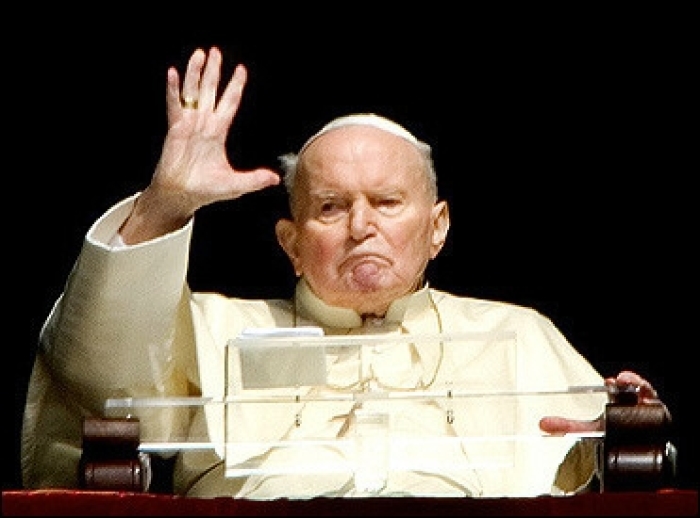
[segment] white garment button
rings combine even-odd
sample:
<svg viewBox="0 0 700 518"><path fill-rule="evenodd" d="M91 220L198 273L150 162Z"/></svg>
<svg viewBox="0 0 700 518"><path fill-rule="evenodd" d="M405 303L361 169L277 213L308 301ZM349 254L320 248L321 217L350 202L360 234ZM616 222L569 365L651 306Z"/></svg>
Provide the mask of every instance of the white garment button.
<svg viewBox="0 0 700 518"><path fill-rule="evenodd" d="M380 327L382 326L384 322L384 317L369 316L365 318L363 323L364 327Z"/></svg>

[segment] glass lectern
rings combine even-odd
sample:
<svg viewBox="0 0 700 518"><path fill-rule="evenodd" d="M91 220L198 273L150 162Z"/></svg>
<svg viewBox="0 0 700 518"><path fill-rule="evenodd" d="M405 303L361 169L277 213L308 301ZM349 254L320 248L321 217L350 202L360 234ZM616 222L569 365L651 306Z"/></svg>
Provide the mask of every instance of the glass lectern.
<svg viewBox="0 0 700 518"><path fill-rule="evenodd" d="M106 402L107 417L138 417L142 423L139 449L145 452L214 451L223 461L225 477L242 480L241 484L261 489L271 480L294 495L311 496L322 494L353 496L392 495L437 496L509 494L531 496L548 492L559 464L578 441L601 441L602 433L551 437L540 432L538 422L542 415L562 415L587 418L601 414L608 398L603 386L558 386L545 379L534 379L522 370L515 334L471 334L323 336L315 328L250 332L231 340L226 347L226 377L224 393L193 398L137 398L111 399ZM252 488L248 496L258 496Z"/></svg>

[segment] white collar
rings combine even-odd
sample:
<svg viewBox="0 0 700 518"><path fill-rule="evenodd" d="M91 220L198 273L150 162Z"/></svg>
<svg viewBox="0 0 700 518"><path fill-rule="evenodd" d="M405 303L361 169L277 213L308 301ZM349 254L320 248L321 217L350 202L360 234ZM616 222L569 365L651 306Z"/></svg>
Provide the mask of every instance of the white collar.
<svg viewBox="0 0 700 518"><path fill-rule="evenodd" d="M312 321L324 327L343 328L355 328L362 327L364 323L362 315L351 309L329 305L314 294L306 281L302 277L297 284L295 294L295 304L299 319ZM404 321L409 304L412 308L430 308L429 288L427 283L417 291L394 300L390 305L384 318L385 323L399 324Z"/></svg>

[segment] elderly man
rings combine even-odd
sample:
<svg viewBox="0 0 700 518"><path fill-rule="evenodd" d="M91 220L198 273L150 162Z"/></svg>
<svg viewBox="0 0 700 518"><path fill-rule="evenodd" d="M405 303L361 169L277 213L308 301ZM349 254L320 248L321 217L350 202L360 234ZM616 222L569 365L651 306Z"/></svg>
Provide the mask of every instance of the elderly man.
<svg viewBox="0 0 700 518"><path fill-rule="evenodd" d="M325 336L386 335L388 345L362 361L339 354L332 359L329 375L339 388L410 392L467 381L482 388L529 393L608 384L638 385L642 399L656 396L651 386L637 374L625 372L607 380L597 373L546 317L529 308L450 294L428 286L424 270L443 248L450 224L447 202L439 200L430 147L395 122L373 114L353 114L335 119L306 141L299 153L281 156L292 217L276 223L277 239L289 258L299 281L290 300L247 300L191 291L186 281L189 249L197 209L280 184L280 175L270 169L238 170L228 160L225 143L246 83L246 69L239 64L222 92L218 92L222 55L217 48L193 51L183 79L174 67L167 72L168 131L152 181L145 189L110 208L90 229L64 291L43 327L26 406L22 445L24 482L27 487L75 487L83 416L103 414L107 399L197 396L220 399L226 391L226 347L231 339L252 328L320 328ZM571 440L544 456L541 447L511 443L513 469L480 468L472 461L475 453L458 441L440 452L433 448L435 437L463 437L473 432L472 426L519 420L528 433L598 431L606 393L600 390L582 398L558 398L490 403L473 408L457 400L451 408L403 399L366 402L373 415L386 416L388 437L412 437L417 468L390 472L372 494L502 496L577 491L585 487L596 469L589 451L571 455ZM261 498L357 495L356 481L350 473L254 474L249 477L229 477L220 449L181 451L172 477L177 494ZM221 422L201 409L185 416L176 408L144 423L145 433L167 438L216 436ZM343 438L357 418L357 404L309 409L303 419L314 421L321 437ZM489 337L476 355L443 343L391 342L393 336L444 336L452 332ZM333 464L336 453L320 447L298 453L271 451L260 454L274 466L310 458ZM424 469L418 458L427 454L452 459L467 470ZM263 437L272 424L259 407L256 421L239 425ZM285 421L276 439L304 433ZM348 379L348 364L360 369ZM569 469L559 466L568 452Z"/></svg>

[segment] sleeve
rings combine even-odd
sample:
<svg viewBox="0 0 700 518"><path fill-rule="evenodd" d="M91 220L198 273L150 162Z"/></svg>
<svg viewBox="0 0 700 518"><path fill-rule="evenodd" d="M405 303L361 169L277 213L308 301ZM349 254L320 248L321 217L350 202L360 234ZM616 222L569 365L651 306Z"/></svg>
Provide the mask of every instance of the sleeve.
<svg viewBox="0 0 700 518"><path fill-rule="evenodd" d="M603 386L605 380L590 363L567 339L550 319L534 311L534 318L526 320L522 329L523 345L527 352L521 355L521 369L529 383L535 383L532 389L568 389ZM551 494L569 494L589 490L597 472L596 446L598 439L592 438L571 439L570 446L563 451L552 479ZM573 419L588 420L598 419L604 411L608 398L606 391L588 393L584 390L578 393L541 398L539 407L535 409L534 417L541 417L545 415L556 415Z"/></svg>
<svg viewBox="0 0 700 518"><path fill-rule="evenodd" d="M185 282L192 226L192 222L177 231L152 241L133 246L115 248L113 240L138 195L134 195L111 208L89 229L80 252L61 294L41 329L37 354L30 379L22 430L21 453L23 482L26 488L51 487L75 487L77 483L77 463L80 453L82 418L88 415L102 415L106 398L187 395L188 377L184 367L193 356L189 293ZM160 433L177 433L169 429L176 420L153 424L166 429Z"/></svg>

